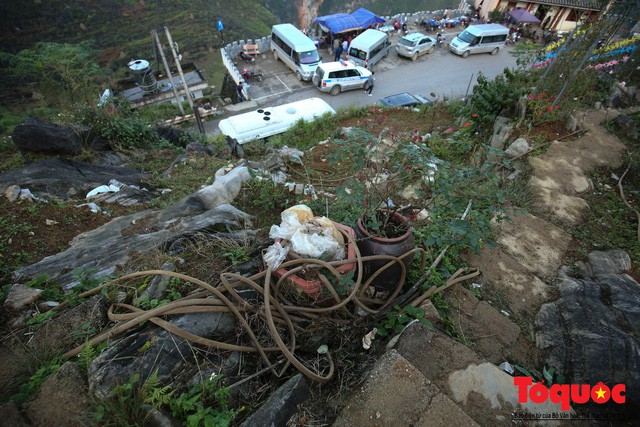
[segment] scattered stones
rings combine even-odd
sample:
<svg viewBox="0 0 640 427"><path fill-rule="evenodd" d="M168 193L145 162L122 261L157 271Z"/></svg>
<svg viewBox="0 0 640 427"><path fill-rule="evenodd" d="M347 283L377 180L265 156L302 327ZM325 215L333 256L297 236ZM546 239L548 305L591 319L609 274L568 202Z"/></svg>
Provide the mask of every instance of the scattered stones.
<svg viewBox="0 0 640 427"><path fill-rule="evenodd" d="M163 298L166 292L166 289L171 279L170 276L157 275L152 278L144 291L142 295L147 297L151 300L155 299L159 300ZM176 267L174 262L168 261L162 265L160 269L165 271L174 272Z"/></svg>
<svg viewBox="0 0 640 427"><path fill-rule="evenodd" d="M613 123L620 132L626 137L634 140L638 139L638 132L637 127L635 121L631 117L627 115L621 114L613 119Z"/></svg>
<svg viewBox="0 0 640 427"><path fill-rule="evenodd" d="M505 150L505 154L510 158L513 158L522 156L528 153L532 149L525 138L518 138Z"/></svg>
<svg viewBox="0 0 640 427"><path fill-rule="evenodd" d="M594 276L612 274L623 274L628 272L632 269L631 259L628 253L622 250L610 250L605 252L599 251L594 251L588 254L589 265L591 266L592 275Z"/></svg>
<svg viewBox="0 0 640 427"><path fill-rule="evenodd" d="M35 302L39 297L43 290L26 286L21 284L14 284L11 288L3 305L4 309L9 313L15 315L21 314L24 310L29 308L34 305Z"/></svg>
<svg viewBox="0 0 640 427"><path fill-rule="evenodd" d="M67 199L77 194L85 194L92 189L113 179L132 185L141 185L143 174L133 169L118 167L99 166L74 160L57 157L53 157L36 163L30 164L20 169L14 170L0 174L0 191L4 191L13 184L24 188L28 187L31 191L46 197L53 197Z"/></svg>
<svg viewBox="0 0 640 427"><path fill-rule="evenodd" d="M304 403L309 398L309 386L308 381L302 374L298 374L291 378L274 393L271 396L267 402L263 404L260 408L241 424L241 427L283 426L285 426L289 420L297 411L297 405Z"/></svg>
<svg viewBox="0 0 640 427"><path fill-rule="evenodd" d="M499 116L494 123L493 134L490 144L492 148L495 148L500 150L504 150L507 140L514 127L513 119L508 118Z"/></svg>
<svg viewBox="0 0 640 427"><path fill-rule="evenodd" d="M5 196L11 204L12 203L19 199L18 198L21 192L20 186L16 185L11 185L6 188L6 189L4 193Z"/></svg>

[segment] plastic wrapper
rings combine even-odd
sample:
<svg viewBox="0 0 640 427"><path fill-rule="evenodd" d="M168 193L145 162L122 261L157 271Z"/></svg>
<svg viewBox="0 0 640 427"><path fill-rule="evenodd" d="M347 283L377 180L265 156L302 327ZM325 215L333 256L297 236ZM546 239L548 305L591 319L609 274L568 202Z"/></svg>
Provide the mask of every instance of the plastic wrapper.
<svg viewBox="0 0 640 427"><path fill-rule="evenodd" d="M266 250L263 254L263 259L267 266L274 270L286 259L288 252L288 247L283 247L280 242L277 242L272 245L266 249Z"/></svg>
<svg viewBox="0 0 640 427"><path fill-rule="evenodd" d="M270 260L277 260L276 254L281 254L281 250L273 246L280 245L284 248L288 248L303 257L314 258L323 257L329 261L344 259L345 254L344 245L344 238L340 231L336 228L332 221L325 217L314 218L313 213L310 208L305 205L297 205L287 209L281 213L281 225L272 225L269 237L275 239L281 239L284 243L277 242L267 249L263 258L268 256ZM274 267L265 259L268 266Z"/></svg>
<svg viewBox="0 0 640 427"><path fill-rule="evenodd" d="M269 237L273 239L278 239L290 240L294 233L299 230L303 223L307 222L313 218L313 213L310 208L305 205L296 205L287 209L281 213L281 222L280 226L276 225L273 225L270 230Z"/></svg>

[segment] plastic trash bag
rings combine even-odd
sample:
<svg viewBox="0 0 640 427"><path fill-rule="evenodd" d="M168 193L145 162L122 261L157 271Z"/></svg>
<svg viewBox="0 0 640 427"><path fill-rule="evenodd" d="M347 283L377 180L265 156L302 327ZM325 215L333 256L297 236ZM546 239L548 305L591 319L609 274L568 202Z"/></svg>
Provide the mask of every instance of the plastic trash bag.
<svg viewBox="0 0 640 427"><path fill-rule="evenodd" d="M266 250L263 254L263 259L268 267L274 270L286 259L288 252L288 247L283 247L280 242L277 242L272 245L266 249Z"/></svg>
<svg viewBox="0 0 640 427"><path fill-rule="evenodd" d="M307 222L313 218L313 213L310 208L305 205L296 205L287 209L281 213L281 222L280 226L276 225L273 225L270 230L269 237L273 239L281 238L280 239L290 240L294 233L301 227L303 223Z"/></svg>
<svg viewBox="0 0 640 427"><path fill-rule="evenodd" d="M312 258L319 258L324 255L328 261L344 259L344 247L338 242L334 236L334 231L338 232L332 224L328 227L312 220L312 221L304 224L293 234L290 241L292 250L301 256Z"/></svg>
<svg viewBox="0 0 640 427"><path fill-rule="evenodd" d="M87 192L86 198L90 198L102 193L112 192L116 192L120 191L120 187L113 185L102 185L100 186L95 188L88 193Z"/></svg>
<svg viewBox="0 0 640 427"><path fill-rule="evenodd" d="M310 208L305 205L297 205L287 209L281 213L281 224L271 226L269 238L284 240L282 247L288 247L302 257L319 258L323 256L329 261L344 259L345 254L344 243L344 237L331 221L325 217L314 218L313 213Z"/></svg>

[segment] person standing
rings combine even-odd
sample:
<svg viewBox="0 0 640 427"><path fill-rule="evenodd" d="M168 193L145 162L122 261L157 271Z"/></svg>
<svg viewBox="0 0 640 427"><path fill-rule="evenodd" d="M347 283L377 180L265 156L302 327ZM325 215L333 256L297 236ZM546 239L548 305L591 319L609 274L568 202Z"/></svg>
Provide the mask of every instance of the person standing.
<svg viewBox="0 0 640 427"><path fill-rule="evenodd" d="M368 94L368 96L372 96L372 91L374 84L375 78L374 80L373 73L368 79L366 85L366 89L364 89Z"/></svg>
<svg viewBox="0 0 640 427"><path fill-rule="evenodd" d="M340 58L343 51L343 49L341 45L339 45L335 50L335 54L334 61L340 61Z"/></svg>
<svg viewBox="0 0 640 427"><path fill-rule="evenodd" d="M346 53L348 53L349 42L348 42L346 38L344 38L342 44L342 50Z"/></svg>
<svg viewBox="0 0 640 427"><path fill-rule="evenodd" d="M237 93L238 101L241 102L245 101L245 98L243 92L243 83L241 82L237 85L236 89Z"/></svg>

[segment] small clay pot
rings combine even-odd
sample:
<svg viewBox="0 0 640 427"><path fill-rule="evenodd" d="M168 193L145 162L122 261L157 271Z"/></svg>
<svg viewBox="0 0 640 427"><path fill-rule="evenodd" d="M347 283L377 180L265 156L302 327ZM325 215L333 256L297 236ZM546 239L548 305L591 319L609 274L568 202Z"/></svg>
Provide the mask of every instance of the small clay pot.
<svg viewBox="0 0 640 427"><path fill-rule="evenodd" d="M354 230L357 238L357 244L362 256L379 255L388 255L399 257L410 250L415 248L415 243L411 228L407 226L407 232L400 237L392 238L388 238L372 234L372 233L364 227L363 217L357 221L356 226ZM401 266L395 264L380 274L372 281L371 285L377 289L383 290L392 291L398 286L398 281L401 275ZM363 261L363 281L365 281L375 273L379 269L389 262L389 260L374 261ZM393 220L397 223L408 222L407 218L396 212L392 212ZM405 257L402 261L405 266L408 274L413 258L413 254Z"/></svg>

